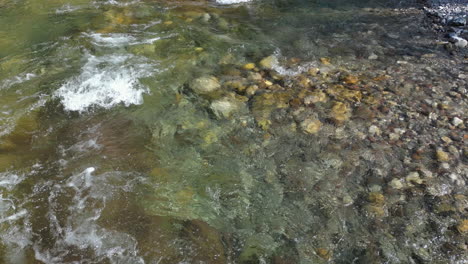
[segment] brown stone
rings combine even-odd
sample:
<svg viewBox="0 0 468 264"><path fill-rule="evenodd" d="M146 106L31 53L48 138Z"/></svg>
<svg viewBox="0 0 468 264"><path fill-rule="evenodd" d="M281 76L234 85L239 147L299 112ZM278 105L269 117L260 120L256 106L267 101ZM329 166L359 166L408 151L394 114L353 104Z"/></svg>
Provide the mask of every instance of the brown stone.
<svg viewBox="0 0 468 264"><path fill-rule="evenodd" d="M463 234L468 232L468 219L465 219L461 221L457 226L457 230L461 233L463 233Z"/></svg>
<svg viewBox="0 0 468 264"><path fill-rule="evenodd" d="M318 256L326 260L329 260L331 258L331 254L330 250L329 250L325 248L317 248L315 251Z"/></svg>
<svg viewBox="0 0 468 264"><path fill-rule="evenodd" d="M373 204L380 205L384 204L385 200L385 196L384 198L383 194L375 192L371 192L368 197L369 202L371 202Z"/></svg>
<svg viewBox="0 0 468 264"><path fill-rule="evenodd" d="M349 85L357 84L359 81L358 77L353 75L348 75L343 78L343 82Z"/></svg>

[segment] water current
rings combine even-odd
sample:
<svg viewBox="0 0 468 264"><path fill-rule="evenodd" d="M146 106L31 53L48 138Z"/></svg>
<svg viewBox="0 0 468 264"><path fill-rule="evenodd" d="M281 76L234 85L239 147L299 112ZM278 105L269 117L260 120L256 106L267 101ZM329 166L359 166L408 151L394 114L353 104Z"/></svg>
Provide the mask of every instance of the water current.
<svg viewBox="0 0 468 264"><path fill-rule="evenodd" d="M397 149L363 140L369 133L377 135L385 133L371 127L373 113L388 91L379 90L377 82L386 78L414 78L407 71L397 72L415 57L423 68L433 65L418 58L448 59L450 55L439 45L426 44L435 36L424 28L424 14L407 4L385 1L217 0L213 1L95 0L0 0L0 263L457 263L466 263L466 209L453 205L443 215L433 211L435 197L449 194L452 204L466 202L462 184L438 183L439 194L428 194L429 183L414 184L419 178L407 178L407 163ZM425 163L431 171L435 162L422 159ZM395 174L402 175L402 181L392 181ZM353 88L355 84L367 84L365 89Z"/></svg>

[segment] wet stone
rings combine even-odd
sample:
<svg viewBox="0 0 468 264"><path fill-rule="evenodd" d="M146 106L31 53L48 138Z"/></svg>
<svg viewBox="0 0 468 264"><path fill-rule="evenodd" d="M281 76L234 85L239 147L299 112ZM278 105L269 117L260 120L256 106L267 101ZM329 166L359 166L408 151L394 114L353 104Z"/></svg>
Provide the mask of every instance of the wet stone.
<svg viewBox="0 0 468 264"><path fill-rule="evenodd" d="M398 190L403 188L404 185L403 184L401 180L399 179L392 179L394 180L390 181L389 186L393 188Z"/></svg>
<svg viewBox="0 0 468 264"><path fill-rule="evenodd" d="M336 102L333 106L330 115L331 113L332 120L338 124L342 124L349 119L351 115L351 111L348 105L344 103L340 102Z"/></svg>
<svg viewBox="0 0 468 264"><path fill-rule="evenodd" d="M417 172L412 172L407 175L405 179L408 183L412 184L416 184L419 185L423 183L423 181L420 177L419 173Z"/></svg>
<svg viewBox="0 0 468 264"><path fill-rule="evenodd" d="M303 131L309 134L314 134L318 133L321 127L322 127L322 123L317 119L306 119L301 123L301 127Z"/></svg>
<svg viewBox="0 0 468 264"><path fill-rule="evenodd" d="M213 76L205 76L196 79L191 82L190 87L195 93L204 95L205 94L209 94L219 89L221 86L217 78Z"/></svg>
<svg viewBox="0 0 468 264"><path fill-rule="evenodd" d="M441 149L438 149L436 152L436 156L438 161L442 162L446 162L450 160L450 158L449 154Z"/></svg>
<svg viewBox="0 0 468 264"><path fill-rule="evenodd" d="M385 196L384 198L383 194L376 192L370 192L368 198L369 202L376 205L380 205L384 204L385 200Z"/></svg>
<svg viewBox="0 0 468 264"><path fill-rule="evenodd" d="M266 57L259 62L260 67L264 68L265 69L271 69L276 65L278 64L278 60L277 60L276 56L272 55L267 57Z"/></svg>
<svg viewBox="0 0 468 264"><path fill-rule="evenodd" d="M458 227L456 227L459 232L464 234L468 232L468 219L465 219L461 221L460 222L457 226Z"/></svg>
<svg viewBox="0 0 468 264"><path fill-rule="evenodd" d="M213 101L210 106L211 109L215 114L218 118L228 118L232 116L235 113L239 111L243 108L243 103L233 98L230 98L226 97Z"/></svg>

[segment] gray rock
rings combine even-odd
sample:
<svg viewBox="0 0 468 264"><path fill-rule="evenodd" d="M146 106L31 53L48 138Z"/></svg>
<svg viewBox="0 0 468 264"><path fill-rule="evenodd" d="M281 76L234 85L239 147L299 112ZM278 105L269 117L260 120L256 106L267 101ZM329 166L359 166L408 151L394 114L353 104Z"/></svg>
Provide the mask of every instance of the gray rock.
<svg viewBox="0 0 468 264"><path fill-rule="evenodd" d="M455 46L459 48L463 48L467 46L468 45L468 41L462 38L457 36L452 36L450 40L454 43Z"/></svg>
<svg viewBox="0 0 468 264"><path fill-rule="evenodd" d="M457 117L454 117L452 120L452 124L457 127L462 124L463 124L463 120Z"/></svg>
<svg viewBox="0 0 468 264"><path fill-rule="evenodd" d="M195 93L200 94L208 94L213 92L217 90L221 87L219 82L217 78L213 76L203 76L192 81L190 85L190 87Z"/></svg>
<svg viewBox="0 0 468 264"><path fill-rule="evenodd" d="M212 102L210 106L211 109L218 118L228 118L232 116L235 112L237 112L242 109L244 103L243 103L232 98L225 97L220 99L219 99Z"/></svg>

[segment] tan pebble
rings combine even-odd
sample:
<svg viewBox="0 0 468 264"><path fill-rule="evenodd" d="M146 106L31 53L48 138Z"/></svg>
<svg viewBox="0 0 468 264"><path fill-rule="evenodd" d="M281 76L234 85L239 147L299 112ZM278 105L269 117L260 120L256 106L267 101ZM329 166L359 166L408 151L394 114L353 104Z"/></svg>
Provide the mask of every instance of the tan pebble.
<svg viewBox="0 0 468 264"><path fill-rule="evenodd" d="M258 86L256 85L251 85L253 86L249 86L246 90L246 95L251 96L253 96L256 92L258 90Z"/></svg>
<svg viewBox="0 0 468 264"><path fill-rule="evenodd" d="M444 141L446 143L451 143L452 141L449 137L445 136L444 136L441 138L443 142Z"/></svg>
<svg viewBox="0 0 468 264"><path fill-rule="evenodd" d="M328 58L320 58L320 62L325 65L330 65L331 63L330 64L330 59Z"/></svg>
<svg viewBox="0 0 468 264"><path fill-rule="evenodd" d="M389 184L392 188L397 189L398 189L398 190L403 188L403 182L402 184L401 180L397 179L393 179L392 182L391 180Z"/></svg>
<svg viewBox="0 0 468 264"><path fill-rule="evenodd" d="M409 173L407 177L404 179L408 182L414 184L422 184L423 182L423 181L420 177L419 173L417 172L413 172Z"/></svg>
<svg viewBox="0 0 468 264"><path fill-rule="evenodd" d="M465 219L461 221L457 226L457 230L461 233L467 233L468 231L468 219Z"/></svg>
<svg viewBox="0 0 468 264"><path fill-rule="evenodd" d="M315 250L317 255L322 258L326 260L329 260L331 257L331 253L328 249L322 248L318 248Z"/></svg>
<svg viewBox="0 0 468 264"><path fill-rule="evenodd" d="M440 149L436 151L436 156L438 161L443 162L448 162L450 158L448 153L444 152L444 151Z"/></svg>
<svg viewBox="0 0 468 264"><path fill-rule="evenodd" d="M301 127L303 130L305 132L309 134L314 134L318 133L322 126L322 123L317 119L308 119L303 122L302 121Z"/></svg>
<svg viewBox="0 0 468 264"><path fill-rule="evenodd" d="M312 76L316 76L319 72L320 71L319 68L312 68L308 70L308 74L310 74Z"/></svg>
<svg viewBox="0 0 468 264"><path fill-rule="evenodd" d="M359 81L358 77L357 77L353 75L348 75L344 77L343 80L345 83L350 85L358 83Z"/></svg>
<svg viewBox="0 0 468 264"><path fill-rule="evenodd" d="M259 63L262 68L269 69L273 68L274 66L278 64L278 62L277 58L273 55L271 55L261 60Z"/></svg>
<svg viewBox="0 0 468 264"><path fill-rule="evenodd" d="M369 194L368 199L371 203L380 205L384 203L385 201L385 196L384 198L383 194L376 192L372 192L370 193Z"/></svg>
<svg viewBox="0 0 468 264"><path fill-rule="evenodd" d="M255 68L255 64L253 63L249 63L245 64L242 68L246 70L251 70Z"/></svg>
<svg viewBox="0 0 468 264"><path fill-rule="evenodd" d="M369 214L374 216L377 217L384 217L385 215L385 210L381 206L375 205L369 205L365 207L367 208L366 209Z"/></svg>
<svg viewBox="0 0 468 264"><path fill-rule="evenodd" d="M336 102L332 108L331 113L332 118L336 123L340 124L346 121L350 118L350 110L348 106L344 103L340 102Z"/></svg>

